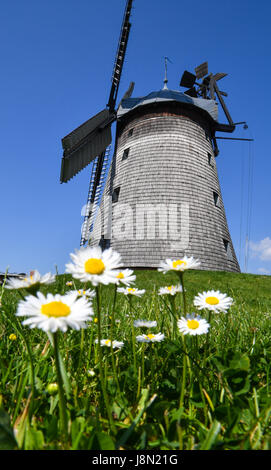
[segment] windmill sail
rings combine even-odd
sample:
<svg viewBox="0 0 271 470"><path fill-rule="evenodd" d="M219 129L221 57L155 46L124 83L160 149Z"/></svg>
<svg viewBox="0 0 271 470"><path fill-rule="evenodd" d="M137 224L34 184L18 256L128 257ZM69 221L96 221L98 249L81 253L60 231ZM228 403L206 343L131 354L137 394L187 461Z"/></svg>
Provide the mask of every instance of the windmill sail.
<svg viewBox="0 0 271 470"><path fill-rule="evenodd" d="M110 145L111 139L95 160L93 164L88 195L87 203L81 237L80 244L81 246L88 242L100 201L104 183L103 178L105 174L109 161ZM119 85L126 52L131 25L129 21L132 7L132 0L127 0L123 19L119 41L112 75L112 83L107 106L109 115L108 119L110 122L110 115L111 117L111 123L116 117L116 113L115 109ZM121 101L131 96L134 88L134 82L131 82L128 89L124 95ZM102 126L104 130L101 132L105 132L107 128Z"/></svg>
<svg viewBox="0 0 271 470"><path fill-rule="evenodd" d="M127 0L123 19L119 41L118 46L114 67L112 77L112 84L109 97L108 104L109 109L111 110L115 108L121 75L124 62L125 55L127 47L131 24L129 21L132 7L132 0Z"/></svg>
<svg viewBox="0 0 271 470"><path fill-rule="evenodd" d="M84 215L84 220L81 232L80 246L82 246L89 241L90 235L93 229L95 219L102 195L103 187L104 184L108 166L111 147L110 145L100 156L95 158L93 162L89 187L88 197Z"/></svg>
<svg viewBox="0 0 271 470"><path fill-rule="evenodd" d="M111 124L115 121L117 116L116 103L119 85L125 57L131 25L129 21L132 7L133 0L127 0L124 13L118 45L112 76L112 80L107 107L99 113L81 125L62 139L63 153L60 179L61 183L67 182L90 163L93 162L87 203L80 245L85 244L88 240L89 229L93 222L100 199L107 167L109 156L110 145L112 140L111 129ZM123 98L131 96L135 84L131 82L129 87Z"/></svg>
<svg viewBox="0 0 271 470"><path fill-rule="evenodd" d="M60 182L66 182L84 168L96 157L106 149L112 140L110 124L110 114L108 109L105 109L81 125L61 140L64 151L62 162L61 173Z"/></svg>

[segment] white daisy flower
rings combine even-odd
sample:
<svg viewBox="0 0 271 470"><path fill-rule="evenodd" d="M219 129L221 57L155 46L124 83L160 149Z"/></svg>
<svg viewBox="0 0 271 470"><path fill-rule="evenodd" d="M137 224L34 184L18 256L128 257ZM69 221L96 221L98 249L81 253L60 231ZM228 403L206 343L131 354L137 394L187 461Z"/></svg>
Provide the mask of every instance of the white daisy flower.
<svg viewBox="0 0 271 470"><path fill-rule="evenodd" d="M55 275L52 275L50 272L42 276L41 275L37 270L33 270L28 277L12 278L8 279L5 285L6 289L15 289L28 288L33 286L36 284L50 284L54 282L55 282Z"/></svg>
<svg viewBox="0 0 271 470"><path fill-rule="evenodd" d="M21 323L32 328L36 327L46 332L55 332L58 330L65 332L69 327L78 330L86 327L86 322L92 319L93 312L91 304L90 304L85 297L77 298L77 292L70 292L62 296L59 294L54 295L49 293L45 297L41 292L37 292L37 297L31 295L26 297L25 301L19 301L18 308L16 315L22 317L26 317L28 318Z"/></svg>
<svg viewBox="0 0 271 470"><path fill-rule="evenodd" d="M145 291L144 289L140 290L137 288L132 288L128 287L124 288L120 287L121 288L117 288L117 292L122 293L125 295L134 295L140 297L145 293Z"/></svg>
<svg viewBox="0 0 271 470"><path fill-rule="evenodd" d="M155 321L139 320L135 320L134 323L134 327L138 327L149 328L155 327L157 326L157 322Z"/></svg>
<svg viewBox="0 0 271 470"><path fill-rule="evenodd" d="M95 375L95 371L93 369L89 369L87 372L87 375L90 377L94 377Z"/></svg>
<svg viewBox="0 0 271 470"><path fill-rule="evenodd" d="M124 284L127 286L134 283L136 277L133 273L133 270L127 269L123 269L125 270L117 271L116 272L117 284Z"/></svg>
<svg viewBox="0 0 271 470"><path fill-rule="evenodd" d="M158 271L165 273L172 270L175 271L182 272L188 269L195 269L199 267L200 265L200 261L195 259L191 257L184 256L183 258L174 260L170 259L166 259L166 260L161 262L159 268L158 266Z"/></svg>
<svg viewBox="0 0 271 470"><path fill-rule="evenodd" d="M183 317L177 321L177 325L179 329L179 331L185 335L188 334L193 336L195 335L199 335L207 333L210 326L208 322L200 317L195 315L188 315L187 318Z"/></svg>
<svg viewBox="0 0 271 470"><path fill-rule="evenodd" d="M93 286L97 286L100 283L104 284L115 283L117 282L115 272L121 265L121 255L110 248L103 251L100 247L96 247L90 247L82 248L79 250L75 250L75 253L70 254L73 262L66 265L66 272L71 273L74 278L79 279L83 282L91 282Z"/></svg>
<svg viewBox="0 0 271 470"><path fill-rule="evenodd" d="M113 340L112 343L112 347L113 349L117 348L119 349L123 347L124 346L124 342ZM110 348L111 348L111 340L109 339L101 339L100 344L102 346L106 346ZM98 339L97 340L96 338L95 343L98 344Z"/></svg>
<svg viewBox="0 0 271 470"><path fill-rule="evenodd" d="M84 296L85 297L90 298L94 298L96 294L94 290L86 289L88 290L79 290L75 292L77 292L77 296L80 297Z"/></svg>
<svg viewBox="0 0 271 470"><path fill-rule="evenodd" d="M233 302L233 299L227 296L227 294L223 294L219 291L212 290L207 292L199 293L194 299L194 304L199 310L204 309L208 309L208 310L216 313L221 312L226 312L229 308Z"/></svg>
<svg viewBox="0 0 271 470"><path fill-rule="evenodd" d="M158 295L170 295L174 296L175 295L179 292L182 292L182 286L180 285L170 285L172 286L161 287L159 290Z"/></svg>
<svg viewBox="0 0 271 470"><path fill-rule="evenodd" d="M145 334L136 336L136 340L139 342L153 343L154 342L160 342L164 340L164 334L160 333L156 334L151 334L151 333L149 334Z"/></svg>

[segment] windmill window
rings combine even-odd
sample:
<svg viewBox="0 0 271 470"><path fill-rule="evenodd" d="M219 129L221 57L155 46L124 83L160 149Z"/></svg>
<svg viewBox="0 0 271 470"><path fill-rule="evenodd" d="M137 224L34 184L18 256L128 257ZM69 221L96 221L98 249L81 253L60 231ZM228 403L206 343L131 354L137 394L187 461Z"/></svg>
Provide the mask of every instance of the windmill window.
<svg viewBox="0 0 271 470"><path fill-rule="evenodd" d="M229 241L225 239L223 239L223 243L225 248L226 253L228 253L229 245Z"/></svg>
<svg viewBox="0 0 271 470"><path fill-rule="evenodd" d="M99 245L102 249L103 250L110 248L110 239L105 239L105 238L103 234L100 240Z"/></svg>
<svg viewBox="0 0 271 470"><path fill-rule="evenodd" d="M120 187L118 187L114 189L112 195L112 203L114 203L118 202L120 190Z"/></svg>
<svg viewBox="0 0 271 470"><path fill-rule="evenodd" d="M130 148L126 148L123 153L122 157L122 161L123 160L127 159L129 154Z"/></svg>
<svg viewBox="0 0 271 470"><path fill-rule="evenodd" d="M214 203L216 207L219 207L219 196L217 192L213 191L213 193Z"/></svg>
<svg viewBox="0 0 271 470"><path fill-rule="evenodd" d="M227 239L223 239L223 242L226 254L228 258L228 259L233 260L233 258L230 244L228 240Z"/></svg>
<svg viewBox="0 0 271 470"><path fill-rule="evenodd" d="M131 128L128 132L128 137L131 137L133 134L134 128Z"/></svg>

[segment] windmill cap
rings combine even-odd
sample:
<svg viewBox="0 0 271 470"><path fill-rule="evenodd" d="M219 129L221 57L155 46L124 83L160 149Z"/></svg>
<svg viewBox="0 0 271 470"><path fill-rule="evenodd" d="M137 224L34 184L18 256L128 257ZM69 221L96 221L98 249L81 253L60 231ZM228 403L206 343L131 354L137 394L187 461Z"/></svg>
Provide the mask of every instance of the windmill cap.
<svg viewBox="0 0 271 470"><path fill-rule="evenodd" d="M121 117L127 113L141 106L148 105L152 103L173 101L183 103L197 107L207 112L214 121L218 121L218 106L216 101L208 99L198 98L191 97L179 91L171 90L167 89L163 89L158 91L153 92L143 97L133 98L129 98L122 100L121 104L118 110L117 117Z"/></svg>

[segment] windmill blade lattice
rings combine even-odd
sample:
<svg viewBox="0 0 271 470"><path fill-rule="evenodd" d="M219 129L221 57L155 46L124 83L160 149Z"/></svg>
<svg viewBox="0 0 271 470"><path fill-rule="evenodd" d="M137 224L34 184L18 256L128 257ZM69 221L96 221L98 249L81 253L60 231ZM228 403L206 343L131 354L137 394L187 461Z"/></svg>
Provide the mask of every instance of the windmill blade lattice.
<svg viewBox="0 0 271 470"><path fill-rule="evenodd" d="M87 202L84 213L84 220L82 228L81 235L80 246L85 245L88 241L92 230L99 206L101 200L103 188L105 181L105 176L106 176L110 158L111 144L103 154L103 156L96 157L93 163L92 168Z"/></svg>

